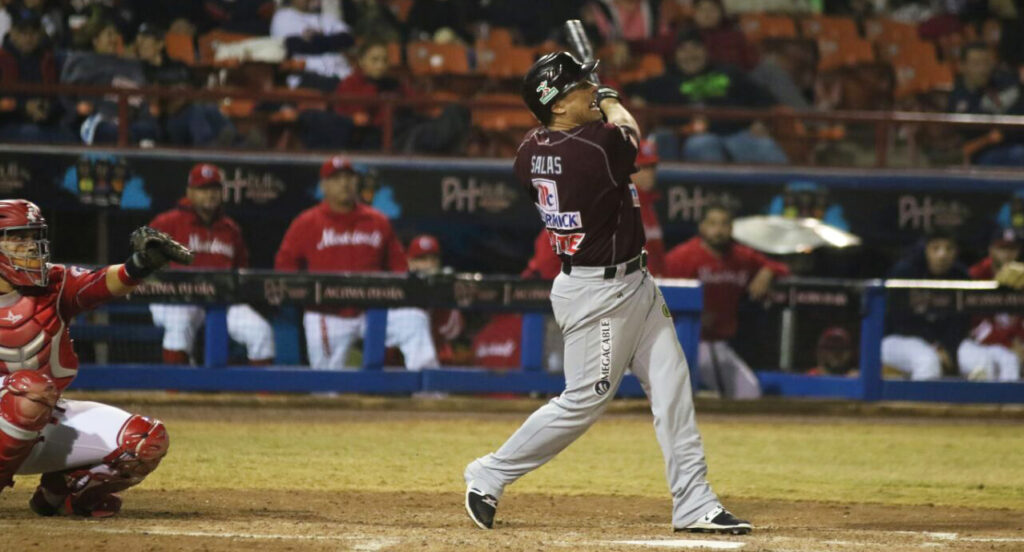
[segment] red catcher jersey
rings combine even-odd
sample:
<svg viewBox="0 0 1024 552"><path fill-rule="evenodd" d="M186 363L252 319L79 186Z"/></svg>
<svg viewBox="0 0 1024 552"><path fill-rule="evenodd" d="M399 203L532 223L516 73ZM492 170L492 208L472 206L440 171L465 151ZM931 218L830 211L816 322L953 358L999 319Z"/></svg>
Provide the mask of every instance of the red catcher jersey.
<svg viewBox="0 0 1024 552"><path fill-rule="evenodd" d="M219 215L208 225L203 222L186 199L181 201L177 207L159 215L150 222L149 226L166 233L189 248L194 253L194 263L189 267L172 263L173 268L220 269L235 269L248 267L248 252L242 237L241 229L234 220L223 214Z"/></svg>
<svg viewBox="0 0 1024 552"><path fill-rule="evenodd" d="M704 303L701 340L724 340L733 337L737 328L737 313L740 297L745 293L750 280L762 267L767 267L778 276L789 275L789 270L784 264L772 261L749 247L734 242L726 253L719 256L704 245L700 237L695 237L672 249L666 256L665 276L671 278L687 278L700 280L704 287Z"/></svg>
<svg viewBox="0 0 1024 552"><path fill-rule="evenodd" d="M551 245L557 255L577 266L606 266L624 262L640 254L645 242L638 191L631 181L637 149L635 140L626 128L596 120L567 131L554 131L541 127L530 131L520 145L514 164L514 171L520 183L534 199L542 221L548 231Z"/></svg>
<svg viewBox="0 0 1024 552"><path fill-rule="evenodd" d="M402 246L395 236L386 216L370 207L358 203L350 213L338 213L331 210L324 202L303 212L292 222L283 239L275 260L275 269L288 271L331 272L406 272L408 267Z"/></svg>
<svg viewBox="0 0 1024 552"><path fill-rule="evenodd" d="M81 268L49 265L49 285L45 288L22 288L0 296L0 375L7 375L20 370L35 370L51 376L61 392L69 385L77 374L78 362L68 331L68 323L78 314L113 299L106 285L106 266L92 271Z"/></svg>
<svg viewBox="0 0 1024 552"><path fill-rule="evenodd" d="M1012 348L1014 340L1024 340L1024 317L1007 313L999 313L992 316L982 317L974 317L974 326L970 332L970 337L979 343L985 345L1000 345ZM969 268L969 274L972 279L979 280L995 280L991 257L988 257Z"/></svg>

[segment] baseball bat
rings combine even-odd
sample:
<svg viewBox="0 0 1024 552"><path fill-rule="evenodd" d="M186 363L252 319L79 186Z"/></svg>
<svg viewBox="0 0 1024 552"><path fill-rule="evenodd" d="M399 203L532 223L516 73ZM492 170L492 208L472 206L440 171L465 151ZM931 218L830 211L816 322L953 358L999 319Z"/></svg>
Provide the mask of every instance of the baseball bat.
<svg viewBox="0 0 1024 552"><path fill-rule="evenodd" d="M592 46L585 32L582 22L578 19L566 20L564 25L568 43L573 52L580 61L584 63L594 60L594 54ZM596 82L597 80L596 71L593 77Z"/></svg>

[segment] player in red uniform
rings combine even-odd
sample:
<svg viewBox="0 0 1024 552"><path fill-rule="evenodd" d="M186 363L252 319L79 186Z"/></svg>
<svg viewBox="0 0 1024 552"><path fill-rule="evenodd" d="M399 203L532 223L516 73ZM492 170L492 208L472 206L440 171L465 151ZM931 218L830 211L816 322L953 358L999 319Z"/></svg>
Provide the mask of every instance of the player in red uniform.
<svg viewBox="0 0 1024 552"><path fill-rule="evenodd" d="M239 225L222 211L223 175L221 170L213 164L201 163L194 166L189 173L186 195L175 208L161 214L150 222L150 227L165 232L178 242L187 244L194 255L193 268L230 270L248 268L248 253ZM163 357L165 363L188 364L192 357L195 338L205 319L205 310L199 306L183 304L152 304L150 308L155 324L164 328ZM252 364L271 364L275 355L274 339L271 325L248 304L231 305L227 311L227 329L230 337L246 346L247 356Z"/></svg>
<svg viewBox="0 0 1024 552"><path fill-rule="evenodd" d="M675 247L667 254L665 276L673 278L691 278L700 280L704 287L704 304L699 359L701 383L729 398L755 398L760 396L760 387L755 375L749 367L726 341L734 336L737 328L737 311L741 295L746 292L753 299L759 299L768 293L773 277L788 275L788 268L784 265L770 260L754 250L732 240L732 212L723 204L712 204L705 208L699 227L699 236Z"/></svg>
<svg viewBox="0 0 1024 552"><path fill-rule="evenodd" d="M357 198L359 176L347 159L336 155L325 162L320 171L320 184L324 197L322 203L303 212L292 222L283 239L275 260L275 269L284 271L335 272L405 272L409 269L402 246L394 234L386 216L372 208L360 203ZM365 320L360 310L351 308L336 309L308 309L303 317L309 363L315 369L343 369L351 343L364 334ZM389 312L385 344L400 347L409 370L437 366L437 358L430 335L429 317Z"/></svg>
<svg viewBox="0 0 1024 552"><path fill-rule="evenodd" d="M38 515L51 516L59 513L103 518L118 513L122 502L117 493L139 483L158 466L170 443L162 422L95 402L64 400L60 396L77 374L78 362L67 327L76 315L131 292L141 280L173 260L188 264L190 252L165 234L143 227L132 234L133 255L123 264L91 270L50 263L46 223L37 206L25 200L0 200L0 339L0 491L13 484L14 474L43 474L29 505Z"/></svg>
<svg viewBox="0 0 1024 552"><path fill-rule="evenodd" d="M1013 381L1020 379L1021 361L1019 354L1024 336L1024 319L1020 315L1009 313L1000 313L979 319L968 336L958 347L957 358L961 374L971 380ZM970 268L969 273L972 279L983 280L992 280L1001 269L1018 258L1021 250L1021 237L1011 228L996 230L989 245L989 256Z"/></svg>

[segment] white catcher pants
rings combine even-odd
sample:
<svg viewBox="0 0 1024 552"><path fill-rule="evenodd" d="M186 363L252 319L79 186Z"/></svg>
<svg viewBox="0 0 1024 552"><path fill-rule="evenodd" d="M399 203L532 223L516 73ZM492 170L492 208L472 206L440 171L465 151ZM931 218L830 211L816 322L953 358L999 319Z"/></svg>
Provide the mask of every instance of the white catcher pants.
<svg viewBox="0 0 1024 552"><path fill-rule="evenodd" d="M44 440L36 445L17 473L22 474L46 473L76 467L92 466L102 463L104 458L117 448L117 436L125 422L130 418L131 414L115 407L95 402L60 399L54 413L57 424L48 424L41 434Z"/></svg>
<svg viewBox="0 0 1024 552"><path fill-rule="evenodd" d="M205 309L192 305L166 304L151 304L150 309L154 324L164 328L163 349L173 351L183 351L192 356L196 338L205 321ZM275 358L275 347L272 327L260 314L246 304L230 305L226 312L228 334L231 339L246 346L248 360L261 361Z"/></svg>
<svg viewBox="0 0 1024 552"><path fill-rule="evenodd" d="M742 358L736 353L726 341L705 341L701 340L699 346L698 362L701 385L710 390L720 393L721 397L732 399L755 399L761 397L762 393L758 379L752 370Z"/></svg>
<svg viewBox="0 0 1024 552"><path fill-rule="evenodd" d="M1020 379L1021 364L1020 359L1015 352L1002 345L983 345L971 339L965 339L958 348L957 354L960 373L966 378L977 381L1015 381Z"/></svg>
<svg viewBox="0 0 1024 552"><path fill-rule="evenodd" d="M559 274L552 285L551 298L555 318L562 330L565 345L564 368L566 387L563 393L533 413L517 431L496 451L470 463L464 474L467 483L488 494L501 497L504 487L550 460L584 433L599 417L613 398L627 369L631 368L640 381L651 402L655 431L666 464L666 475L673 500L673 523L677 528L689 525L719 502L706 479L706 465L702 443L696 424L688 368L670 316L660 291L645 270L606 281L602 277L603 270L575 267L571 275Z"/></svg>
<svg viewBox="0 0 1024 552"><path fill-rule="evenodd" d="M310 311L306 311L303 321L310 367L319 370L346 370L345 363L352 343L365 334L365 316L345 317ZM417 308L397 308L388 310L385 341L386 347L397 347L401 350L408 370L420 370L426 368L437 368L439 364L431 333L430 316L425 310Z"/></svg>

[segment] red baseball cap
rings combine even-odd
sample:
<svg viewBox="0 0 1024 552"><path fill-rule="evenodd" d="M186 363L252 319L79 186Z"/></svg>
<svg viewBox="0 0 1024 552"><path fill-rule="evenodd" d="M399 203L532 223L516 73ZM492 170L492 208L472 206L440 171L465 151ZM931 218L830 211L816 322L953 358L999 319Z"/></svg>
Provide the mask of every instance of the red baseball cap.
<svg viewBox="0 0 1024 552"><path fill-rule="evenodd" d="M190 171L188 178L188 188L197 188L213 186L220 186L223 181L222 171L215 165L208 163L198 163Z"/></svg>
<svg viewBox="0 0 1024 552"><path fill-rule="evenodd" d="M425 234L417 236L411 240L408 248L407 255L410 258L416 258L428 255L440 255L440 246L438 241L434 236Z"/></svg>
<svg viewBox="0 0 1024 552"><path fill-rule="evenodd" d="M638 150L635 162L635 166L639 168L652 165L656 165L660 160L654 142L649 140L641 140L638 145Z"/></svg>
<svg viewBox="0 0 1024 552"><path fill-rule="evenodd" d="M330 177L341 171L356 172L352 164L346 157L340 156L332 156L325 161L320 170L320 178L325 179Z"/></svg>

